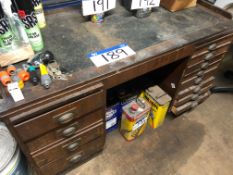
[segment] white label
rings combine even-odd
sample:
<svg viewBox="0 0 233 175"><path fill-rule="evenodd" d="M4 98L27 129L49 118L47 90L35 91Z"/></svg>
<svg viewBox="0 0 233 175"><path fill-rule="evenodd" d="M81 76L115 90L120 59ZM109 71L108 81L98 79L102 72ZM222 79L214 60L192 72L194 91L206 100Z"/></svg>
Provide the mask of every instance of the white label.
<svg viewBox="0 0 233 175"><path fill-rule="evenodd" d="M92 15L105 12L113 9L116 7L116 0L82 0L82 4L83 14L85 16Z"/></svg>
<svg viewBox="0 0 233 175"><path fill-rule="evenodd" d="M117 121L117 118L114 118L106 122L106 129L108 129L115 125L116 125Z"/></svg>
<svg viewBox="0 0 233 175"><path fill-rule="evenodd" d="M140 9L147 8L158 7L160 4L160 0L132 0L131 8L132 10L135 9Z"/></svg>
<svg viewBox="0 0 233 175"><path fill-rule="evenodd" d="M144 118L138 121L137 122L133 127L132 131L133 129L133 131L137 129L147 122L147 117Z"/></svg>
<svg viewBox="0 0 233 175"><path fill-rule="evenodd" d="M14 82L16 83L9 83L7 86L8 90L12 97L15 102L16 102L20 101L24 99L24 97L21 90L18 85L18 82Z"/></svg>
<svg viewBox="0 0 233 175"><path fill-rule="evenodd" d="M174 83L171 83L171 86L174 90L176 87Z"/></svg>
<svg viewBox="0 0 233 175"><path fill-rule="evenodd" d="M89 58L90 58L97 68L98 67L108 64L109 64L116 61L129 57L136 54L127 44L121 44L116 46L115 46L111 48L105 49L101 51L91 53L86 56Z"/></svg>

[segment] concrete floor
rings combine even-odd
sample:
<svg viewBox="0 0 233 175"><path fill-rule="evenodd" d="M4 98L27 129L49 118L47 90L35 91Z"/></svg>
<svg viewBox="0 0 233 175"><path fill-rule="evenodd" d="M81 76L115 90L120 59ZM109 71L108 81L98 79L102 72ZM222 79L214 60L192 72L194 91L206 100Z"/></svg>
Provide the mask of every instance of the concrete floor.
<svg viewBox="0 0 233 175"><path fill-rule="evenodd" d="M103 152L93 159L65 175L153 175L233 175L233 94L213 94L203 103L194 110L174 119L167 119L164 125L158 129L153 130L148 127L145 133L139 138L132 142L126 142L121 136L117 130L107 135L107 139L105 148ZM223 72L225 68L233 68L233 60L229 56L224 61L217 76L216 84L224 85L224 84L233 86L233 82L223 78Z"/></svg>

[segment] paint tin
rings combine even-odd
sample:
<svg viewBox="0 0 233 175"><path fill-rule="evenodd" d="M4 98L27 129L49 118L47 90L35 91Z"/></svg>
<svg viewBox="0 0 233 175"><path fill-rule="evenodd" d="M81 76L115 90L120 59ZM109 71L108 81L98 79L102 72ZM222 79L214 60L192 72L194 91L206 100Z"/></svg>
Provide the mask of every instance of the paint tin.
<svg viewBox="0 0 233 175"><path fill-rule="evenodd" d="M164 91L158 86L148 88L145 92L145 98L151 105L151 109L150 116L148 120L149 125L153 128L157 128L161 125L162 125L166 116L170 103L172 98Z"/></svg>
<svg viewBox="0 0 233 175"><path fill-rule="evenodd" d="M108 107L106 111L106 130L109 132L117 128L118 127L118 123L120 119L122 112L121 108L121 104L119 102L115 104Z"/></svg>
<svg viewBox="0 0 233 175"><path fill-rule="evenodd" d="M95 23L99 24L103 23L104 19L104 13L100 13L98 14L92 15L91 20L94 24Z"/></svg>
<svg viewBox="0 0 233 175"><path fill-rule="evenodd" d="M127 141L131 141L135 139L143 133L146 127L150 109L150 104L143 98L140 97L135 100L124 106L123 109L122 117L121 122L121 126L120 131L122 135Z"/></svg>

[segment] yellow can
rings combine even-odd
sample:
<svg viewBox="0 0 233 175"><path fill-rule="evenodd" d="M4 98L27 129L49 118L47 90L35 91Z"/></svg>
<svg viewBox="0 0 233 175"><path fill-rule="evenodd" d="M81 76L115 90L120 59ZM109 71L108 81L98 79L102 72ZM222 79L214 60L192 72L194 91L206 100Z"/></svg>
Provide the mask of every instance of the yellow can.
<svg viewBox="0 0 233 175"><path fill-rule="evenodd" d="M145 92L144 96L147 101L151 104L151 109L150 116L148 120L149 125L153 128L157 128L161 125L163 124L164 120L166 115L172 98L158 86L153 86L155 87L148 88Z"/></svg>
<svg viewBox="0 0 233 175"><path fill-rule="evenodd" d="M136 138L141 135L144 131L146 127L148 118L149 116L150 108L150 104L143 98L140 97L135 100L131 102L123 107L123 111L122 115L120 131L124 138L128 141L134 140Z"/></svg>

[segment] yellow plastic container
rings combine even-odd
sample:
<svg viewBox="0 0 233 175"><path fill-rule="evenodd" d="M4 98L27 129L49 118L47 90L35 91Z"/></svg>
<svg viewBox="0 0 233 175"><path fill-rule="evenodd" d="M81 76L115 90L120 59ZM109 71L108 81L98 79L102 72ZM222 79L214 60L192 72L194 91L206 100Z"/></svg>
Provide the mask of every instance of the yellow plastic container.
<svg viewBox="0 0 233 175"><path fill-rule="evenodd" d="M146 127L148 118L149 116L150 108L150 104L143 98L139 97L139 98L131 102L123 107L123 110L121 122L121 126L120 131L122 135L127 141L131 141L135 139L143 133Z"/></svg>
<svg viewBox="0 0 233 175"><path fill-rule="evenodd" d="M163 124L164 120L166 115L172 98L158 86L153 86L155 87L148 88L145 92L144 96L147 101L151 104L151 111L150 116L148 120L149 125L153 128L157 128Z"/></svg>

